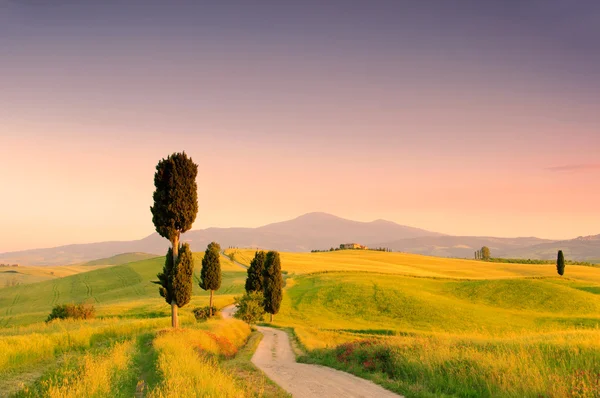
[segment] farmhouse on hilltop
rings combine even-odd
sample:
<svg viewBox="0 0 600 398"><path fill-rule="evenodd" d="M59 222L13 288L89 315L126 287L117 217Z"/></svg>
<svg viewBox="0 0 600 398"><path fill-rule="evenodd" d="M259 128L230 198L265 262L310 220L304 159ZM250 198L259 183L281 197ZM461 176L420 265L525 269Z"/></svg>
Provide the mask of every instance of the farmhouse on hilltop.
<svg viewBox="0 0 600 398"><path fill-rule="evenodd" d="M346 243L340 245L340 249L360 249L364 250L368 249L368 247L357 243Z"/></svg>

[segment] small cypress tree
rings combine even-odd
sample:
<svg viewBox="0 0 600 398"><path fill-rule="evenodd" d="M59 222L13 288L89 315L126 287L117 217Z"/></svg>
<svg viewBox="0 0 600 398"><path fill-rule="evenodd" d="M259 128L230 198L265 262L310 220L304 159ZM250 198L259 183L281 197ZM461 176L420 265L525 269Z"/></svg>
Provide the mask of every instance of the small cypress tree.
<svg viewBox="0 0 600 398"><path fill-rule="evenodd" d="M158 162L154 178L155 190L153 194L154 203L150 209L153 216L152 220L159 235L169 240L171 244L172 263L178 265L180 234L190 230L195 220L198 211L197 188L196 181L198 166L184 153L175 153ZM178 328L177 305L174 299L171 303L172 315L172 326ZM192 283L192 275L189 282ZM166 273L168 279L169 273Z"/></svg>
<svg viewBox="0 0 600 398"><path fill-rule="evenodd" d="M283 279L281 269L280 254L275 251L269 251L266 255L265 261L264 278L264 299L265 297L264 305L265 311L270 314L270 320L272 323L273 315L278 313L282 299Z"/></svg>
<svg viewBox="0 0 600 398"><path fill-rule="evenodd" d="M180 247L179 256L175 264L172 248L169 248L165 260L165 264L161 273L157 274L159 280L152 282L159 285L159 293L169 305L174 303L177 307L182 307L189 303L192 296L194 260L189 244L185 243ZM174 327L178 326L177 312L175 312Z"/></svg>
<svg viewBox="0 0 600 398"><path fill-rule="evenodd" d="M207 247L202 262L200 281L199 285L203 290L210 291L210 300L209 304L210 310L210 316L212 316L213 296L214 291L220 289L221 284L220 245L215 242L211 242Z"/></svg>
<svg viewBox="0 0 600 398"><path fill-rule="evenodd" d="M264 251L257 251L254 256L247 271L247 277L245 287L246 292L262 292L264 289L264 277L263 277L266 254Z"/></svg>
<svg viewBox="0 0 600 398"><path fill-rule="evenodd" d="M557 271L560 276L564 275L565 265L565 261L562 249L558 251L557 262Z"/></svg>

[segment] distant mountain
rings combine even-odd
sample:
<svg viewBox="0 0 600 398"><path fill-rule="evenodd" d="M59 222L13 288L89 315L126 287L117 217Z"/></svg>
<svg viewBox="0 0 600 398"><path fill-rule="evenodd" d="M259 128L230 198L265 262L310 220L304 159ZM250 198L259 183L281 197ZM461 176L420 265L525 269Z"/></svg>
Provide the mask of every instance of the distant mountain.
<svg viewBox="0 0 600 398"><path fill-rule="evenodd" d="M400 225L392 222L381 220L370 222L361 222L348 220L325 213L309 213L292 220L271 224L256 228L210 228L190 231L182 236L182 241L190 243L193 251L203 251L211 241L217 241L225 248L230 246L241 247L256 247L273 249L283 251L309 251L313 249L327 249L333 246L337 247L340 243L357 242L361 243L424 236L438 236L442 234ZM42 265L54 265L80 263L101 258L110 257L122 253L141 252L159 255L164 255L169 245L168 241L154 233L145 238L133 241L118 241L70 245L52 248L27 250L0 254L0 262Z"/></svg>
<svg viewBox="0 0 600 398"><path fill-rule="evenodd" d="M562 250L566 258L570 260L585 261L593 263L600 263L600 234L591 236L579 237L571 240L553 241L541 243L527 247L520 248L509 252L510 256L516 258L545 259L555 259L557 255L558 250Z"/></svg>
<svg viewBox="0 0 600 398"><path fill-rule="evenodd" d="M563 250L566 258L570 260L585 261L595 263L600 263L600 235L596 235L568 240L546 240L533 237L507 238L460 236L432 236L403 239L379 243L372 246L387 247L395 251L444 257L473 258L474 252L484 246L489 247L493 257L552 260L556 258L558 250Z"/></svg>
<svg viewBox="0 0 600 398"><path fill-rule="evenodd" d="M474 252L484 246L489 247L493 257L511 257L516 251L540 244L549 243L553 243L554 241L541 239L533 237L507 238L462 236L429 236L427 237L421 237L397 240L375 244L374 246L386 247L396 251L411 253L444 257L470 258L474 258Z"/></svg>
<svg viewBox="0 0 600 398"><path fill-rule="evenodd" d="M493 256L501 257L541 259L555 259L557 250L562 249L567 259L585 261L600 261L600 235L561 241L546 240L533 237L507 238L461 236L451 236L381 220L366 222L351 221L325 213L309 213L291 220L270 224L256 228L210 228L190 231L182 236L182 241L190 243L193 251L203 251L208 243L216 240L223 247L253 247L286 251L306 251L336 247L341 243L355 242L372 247L387 247L395 251L447 257L473 258L474 251L484 246L490 247ZM0 263L13 263L43 265L53 265L82 263L97 259L102 259L124 253L146 253L150 255L164 255L169 245L167 240L154 233L142 239L131 241L119 241L69 245L53 248L27 250L0 254Z"/></svg>

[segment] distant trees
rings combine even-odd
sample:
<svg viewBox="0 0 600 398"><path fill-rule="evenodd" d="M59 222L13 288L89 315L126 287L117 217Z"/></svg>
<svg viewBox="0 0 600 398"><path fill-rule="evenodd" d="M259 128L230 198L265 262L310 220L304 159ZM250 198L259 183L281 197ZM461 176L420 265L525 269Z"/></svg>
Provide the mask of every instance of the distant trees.
<svg viewBox="0 0 600 398"><path fill-rule="evenodd" d="M481 257L484 261L488 261L491 257L490 249L486 246L483 246L481 250Z"/></svg>
<svg viewBox="0 0 600 398"><path fill-rule="evenodd" d="M198 212L197 187L196 180L198 167L184 152L171 154L157 164L154 179L155 190L153 194L154 205L150 209L153 216L152 220L158 233L171 242L171 248L167 255L163 273L158 274L159 279L157 283L162 286L158 289L165 299L169 297L172 311L172 327L178 327L178 319L177 314L178 302L185 306L185 300L177 300L188 295L188 290L192 285L192 273L188 273L190 265L193 271L193 258L189 249L182 248L182 252L189 252L185 260L180 261L180 235L191 228ZM185 289L179 293L178 289ZM189 280L182 280L189 277Z"/></svg>
<svg viewBox="0 0 600 398"><path fill-rule="evenodd" d="M246 292L263 292L264 286L263 282L264 278L263 274L265 265L266 255L265 251L257 251L254 256L247 271L247 277L245 287Z"/></svg>
<svg viewBox="0 0 600 398"><path fill-rule="evenodd" d="M476 260L480 260L489 261L491 258L491 254L490 250L487 246L483 246L481 249L474 252L474 257Z"/></svg>
<svg viewBox="0 0 600 398"><path fill-rule="evenodd" d="M562 249L558 251L557 262L557 271L560 276L564 275L565 265L565 261Z"/></svg>
<svg viewBox="0 0 600 398"><path fill-rule="evenodd" d="M214 291L220 289L221 283L220 251L221 249L219 243L211 242L207 247L202 262L202 266L199 285L203 290L210 291L210 299L209 304L211 317L213 314L213 295Z"/></svg>
<svg viewBox="0 0 600 398"><path fill-rule="evenodd" d="M282 299L283 279L281 269L280 254L275 251L270 251L266 254L264 274L264 308L266 312L270 314L271 323L273 319L273 315L278 313Z"/></svg>

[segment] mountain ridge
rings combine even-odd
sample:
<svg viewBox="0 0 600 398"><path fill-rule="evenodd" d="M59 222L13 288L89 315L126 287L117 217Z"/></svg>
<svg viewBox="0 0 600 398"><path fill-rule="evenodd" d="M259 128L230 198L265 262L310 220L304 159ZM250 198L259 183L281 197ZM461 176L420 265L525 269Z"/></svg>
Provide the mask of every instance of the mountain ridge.
<svg viewBox="0 0 600 398"><path fill-rule="evenodd" d="M393 250L434 256L472 258L474 251L484 246L490 247L493 256L517 258L546 259L554 258L558 249L562 249L568 259L584 261L600 261L600 235L582 236L568 240L554 240L531 237L504 238L469 236L453 236L404 225L382 219L367 222L350 220L322 212L313 212L301 215L293 219L272 223L257 227L212 227L189 231L182 235L182 242L188 242L194 251L203 251L208 243L216 240L223 247L254 247L284 251L308 252L314 249L325 250L343 243L357 242L372 247L386 247ZM170 243L155 232L139 240L94 242L0 253L0 263L6 262L27 265L46 265L73 264L135 252L164 255Z"/></svg>

